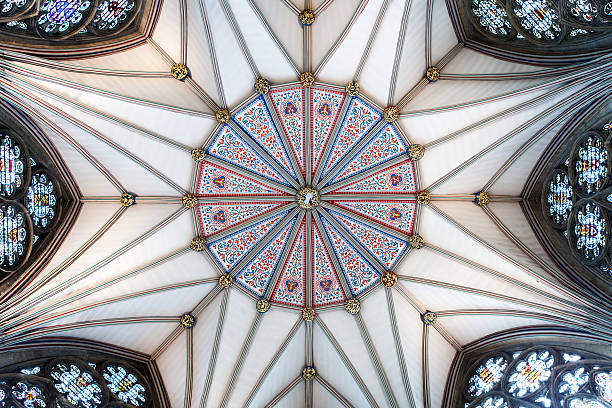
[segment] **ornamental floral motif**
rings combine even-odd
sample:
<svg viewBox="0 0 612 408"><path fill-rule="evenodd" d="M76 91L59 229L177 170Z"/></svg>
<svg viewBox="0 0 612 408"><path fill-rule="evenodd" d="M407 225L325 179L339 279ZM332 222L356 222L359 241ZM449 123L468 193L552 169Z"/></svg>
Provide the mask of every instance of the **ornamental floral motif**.
<svg viewBox="0 0 612 408"><path fill-rule="evenodd" d="M203 148L205 157L215 157L214 161L197 162L201 176L196 195L203 197L219 195L238 198L232 203L209 203L204 199L200 199L197 212L212 256L234 281L259 298L264 298L273 303L304 309L342 303L349 297L354 299L367 291L379 287L383 273L394 270L409 250L408 237L413 231L417 205L413 198L399 199L399 193L416 194L415 162L406 157L410 146L397 122L383 122L383 110L358 94L352 86L347 91L310 81L314 78L303 74L304 85L275 86L266 96L256 96L240 107L230 119L236 123L218 128ZM360 195L370 194L381 195L388 194L390 199L361 199ZM325 199L328 194L336 196L351 194L351 200ZM312 282L307 282L307 268L312 268ZM307 124L313 127L306 133Z"/></svg>
<svg viewBox="0 0 612 408"><path fill-rule="evenodd" d="M567 173L561 172L557 172L549 182L549 192L546 197L546 202L548 206L549 215L555 223L562 225L566 224L573 205L573 191Z"/></svg>
<svg viewBox="0 0 612 408"><path fill-rule="evenodd" d="M575 168L578 185L583 189L585 193L589 194L600 190L605 180L608 176L608 153L601 138L590 134L578 148L575 158Z"/></svg>
<svg viewBox="0 0 612 408"><path fill-rule="evenodd" d="M23 405L26 408L47 408L46 398L47 399L41 387L30 384L26 382L18 381L12 388L12 394L13 398Z"/></svg>
<svg viewBox="0 0 612 408"><path fill-rule="evenodd" d="M508 379L507 389L513 396L522 397L533 393L541 388L546 381L548 381L552 373L552 368L556 362L554 356L548 349L531 351L517 361L510 372Z"/></svg>
<svg viewBox="0 0 612 408"><path fill-rule="evenodd" d="M507 359L501 355L491 357L476 368L473 375L469 378L467 391L471 396L476 397L490 391L500 382L508 363Z"/></svg>
<svg viewBox="0 0 612 408"><path fill-rule="evenodd" d="M577 249L584 258L588 260L592 260L600 256L607 242L608 228L606 219L605 219L599 206L588 201L584 207L578 210L576 217L576 222L573 231L576 241L575 245Z"/></svg>

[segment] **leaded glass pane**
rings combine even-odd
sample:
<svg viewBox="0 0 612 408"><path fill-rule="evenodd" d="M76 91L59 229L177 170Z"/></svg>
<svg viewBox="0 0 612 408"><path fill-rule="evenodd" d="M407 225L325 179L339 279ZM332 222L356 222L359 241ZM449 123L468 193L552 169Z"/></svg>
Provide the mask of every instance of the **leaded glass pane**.
<svg viewBox="0 0 612 408"><path fill-rule="evenodd" d="M82 369L74 363L62 363L54 364L50 372L53 383L58 392L62 394L70 403L82 408L94 408L99 406L103 400L103 395L101 386L96 382L92 373Z"/></svg>
<svg viewBox="0 0 612 408"><path fill-rule="evenodd" d="M47 407L46 397L41 387L26 382L18 381L12 388L12 397L26 408L43 408Z"/></svg>
<svg viewBox="0 0 612 408"><path fill-rule="evenodd" d="M469 408L510 408L510 406L506 400L503 396L491 396L484 399L480 402L476 403L470 405Z"/></svg>
<svg viewBox="0 0 612 408"><path fill-rule="evenodd" d="M588 135L584 141L579 146L576 152L575 167L577 181L578 185L582 188L585 193L590 194L600 190L604 182L608 176L608 153L601 138L595 135Z"/></svg>
<svg viewBox="0 0 612 408"><path fill-rule="evenodd" d="M512 26L509 20L505 9L498 4L495 0L472 0L472 5L471 9L473 14L480 25L488 32L493 35L507 36L512 30Z"/></svg>
<svg viewBox="0 0 612 408"><path fill-rule="evenodd" d="M546 197L546 201L548 206L548 211L550 216L555 223L559 225L566 225L573 203L573 191L567 173L563 172L556 172L550 181L548 187L549 191Z"/></svg>
<svg viewBox="0 0 612 408"><path fill-rule="evenodd" d="M609 408L595 398L588 396L584 397L582 396L580 397L573 397L567 400L567 408Z"/></svg>
<svg viewBox="0 0 612 408"><path fill-rule="evenodd" d="M497 383L499 383L508 364L506 358L500 355L489 358L486 362L485 362L476 368L474 375L471 376L469 380L468 392L471 396L476 397L492 390Z"/></svg>
<svg viewBox="0 0 612 408"><path fill-rule="evenodd" d="M552 373L552 368L555 362L554 356L548 349L530 351L516 362L509 375L507 389L513 396L522 397L537 392L550 377Z"/></svg>
<svg viewBox="0 0 612 408"><path fill-rule="evenodd" d="M573 227L573 233L575 237L575 246L578 251L586 260L591 261L601 256L603 248L607 245L608 228L606 219L602 213L600 206L592 202L588 202L577 210L575 224Z"/></svg>
<svg viewBox="0 0 612 408"><path fill-rule="evenodd" d="M137 407L143 406L147 401L147 396L146 389L135 373L120 365L107 365L102 374L106 382L108 388L121 400Z"/></svg>
<svg viewBox="0 0 612 408"><path fill-rule="evenodd" d="M25 169L23 152L21 148L10 136L0 134L0 195L7 197L11 196L24 184L24 171Z"/></svg>
<svg viewBox="0 0 612 408"><path fill-rule="evenodd" d="M559 16L556 10L545 0L515 0L513 11L519 23L523 30L538 39L543 39L554 40L560 37L561 33L561 29Z"/></svg>
<svg viewBox="0 0 612 408"><path fill-rule="evenodd" d="M566 371L561 375L561 379L560 383L558 387L558 391L560 395L572 395L578 393L583 386L589 382L589 376L586 367L578 367L574 369Z"/></svg>
<svg viewBox="0 0 612 408"><path fill-rule="evenodd" d="M102 0L99 5L93 20L94 27L99 31L113 31L124 25L129 19L135 9L136 5L134 0Z"/></svg>
<svg viewBox="0 0 612 408"><path fill-rule="evenodd" d="M595 374L594 379L597 394L605 400L612 403L612 371L602 371Z"/></svg>
<svg viewBox="0 0 612 408"><path fill-rule="evenodd" d="M583 21L588 23L592 22L598 13L597 5L591 0L567 0L566 4L568 9L573 16Z"/></svg>
<svg viewBox="0 0 612 408"><path fill-rule="evenodd" d="M63 35L71 30L76 26L81 25L87 14L90 10L92 5L89 0L45 0L40 7L40 12L37 20L39 29L44 33L49 35L54 34Z"/></svg>
<svg viewBox="0 0 612 408"><path fill-rule="evenodd" d="M53 181L49 179L45 173L39 173L32 176L31 184L28 188L27 197L27 207L35 227L43 229L47 227L52 221L55 215L55 209L57 201L55 193Z"/></svg>
<svg viewBox="0 0 612 408"><path fill-rule="evenodd" d="M19 262L27 251L28 245L28 236L29 234L27 221L23 212L16 206L10 204L0 205L0 266L7 267L13 267Z"/></svg>

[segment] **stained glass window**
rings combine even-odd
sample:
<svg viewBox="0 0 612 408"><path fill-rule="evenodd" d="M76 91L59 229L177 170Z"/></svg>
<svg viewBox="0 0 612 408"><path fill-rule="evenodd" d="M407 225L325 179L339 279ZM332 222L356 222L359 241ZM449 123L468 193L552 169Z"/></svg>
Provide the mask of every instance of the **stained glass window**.
<svg viewBox="0 0 612 408"><path fill-rule="evenodd" d="M563 172L557 172L552 178L549 183L549 191L546 197L546 201L548 206L549 214L553 221L557 224L562 225L566 225L573 203L573 191L567 173Z"/></svg>
<svg viewBox="0 0 612 408"><path fill-rule="evenodd" d="M469 383L468 393L472 396L476 397L482 395L482 394L492 390L495 385L500 381L508 364L507 360L503 355L499 355L490 358L476 368L474 375L470 376Z"/></svg>
<svg viewBox="0 0 612 408"><path fill-rule="evenodd" d="M587 22L592 22L598 13L597 5L591 0L567 0L566 5L571 14L576 17Z"/></svg>
<svg viewBox="0 0 612 408"><path fill-rule="evenodd" d="M112 31L121 26L129 19L136 7L135 0L102 0L99 5L95 16L93 20L93 24L98 31Z"/></svg>
<svg viewBox="0 0 612 408"><path fill-rule="evenodd" d="M0 206L0 265L4 267L13 267L21 260L27 251L28 246L29 234L26 216L18 207L8 204Z"/></svg>
<svg viewBox="0 0 612 408"><path fill-rule="evenodd" d="M0 144L0 195L7 197L13 195L15 191L23 185L24 181L24 171L25 169L23 155L21 147L9 136L0 134L1 139Z"/></svg>
<svg viewBox="0 0 612 408"><path fill-rule="evenodd" d="M103 376L109 389L121 400L134 406L139 407L144 405L147 401L147 394L146 389L135 373L128 369L120 365L107 365L103 372Z"/></svg>
<svg viewBox="0 0 612 408"><path fill-rule="evenodd" d="M546 0L516 0L513 9L515 15L524 31L536 38L553 40L557 38L561 35L561 28L559 16Z"/></svg>
<svg viewBox="0 0 612 408"><path fill-rule="evenodd" d="M472 0L472 12L481 26L493 35L508 36L513 30L512 26L509 20L505 9L498 4L495 0Z"/></svg>
<svg viewBox="0 0 612 408"><path fill-rule="evenodd" d="M40 7L40 13L38 19L38 25L41 30L48 34L63 34L69 30L79 26L79 23L84 20L92 5L89 0L45 0Z"/></svg>
<svg viewBox="0 0 612 408"><path fill-rule="evenodd" d="M53 181L52 182L44 172L33 175L27 194L27 207L35 227L43 229L49 225L53 219L55 214L56 198Z"/></svg>
<svg viewBox="0 0 612 408"><path fill-rule="evenodd" d="M0 408L70 408L157 407L156 398L150 391L144 376L124 362L101 360L88 363L80 360L63 357L61 360L50 358L43 360L36 360L32 363L25 362L8 368L2 368L2 377L0 381Z"/></svg>
<svg viewBox="0 0 612 408"><path fill-rule="evenodd" d="M96 408L103 402L103 395L101 386L96 382L92 373L81 368L74 363L62 363L55 364L51 369L50 376L57 391L65 397L71 404L84 408Z"/></svg>
<svg viewBox="0 0 612 408"><path fill-rule="evenodd" d="M463 381L464 408L567 408L573 406L580 408L608 407L607 403L612 399L612 370L600 367L609 367L612 362L608 357L580 350L574 350L552 346L538 346L522 351L498 352L494 355L477 360L472 367L477 367L467 371Z"/></svg>
<svg viewBox="0 0 612 408"><path fill-rule="evenodd" d="M596 204L588 201L585 205L578 209L575 224L573 230L576 240L575 245L580 254L587 260L592 260L598 258L602 254L603 248L607 245L608 226L605 218L602 213L601 208Z"/></svg>
<svg viewBox="0 0 612 408"><path fill-rule="evenodd" d="M608 176L608 152L601 137L594 135L588 135L578 148L575 154L575 169L578 185L583 189L585 193L590 194L601 189L602 185Z"/></svg>

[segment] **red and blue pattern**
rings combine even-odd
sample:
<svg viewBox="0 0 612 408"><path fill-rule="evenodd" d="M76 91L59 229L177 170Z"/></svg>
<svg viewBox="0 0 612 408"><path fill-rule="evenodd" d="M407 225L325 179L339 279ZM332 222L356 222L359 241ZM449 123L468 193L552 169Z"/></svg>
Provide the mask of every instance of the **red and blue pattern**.
<svg viewBox="0 0 612 408"><path fill-rule="evenodd" d="M363 147L358 151L354 158L341 168L336 176L328 184L337 182L359 173L364 172L374 167L382 164L403 154L407 151L407 146L392 124L383 128Z"/></svg>
<svg viewBox="0 0 612 408"><path fill-rule="evenodd" d="M320 306L344 302L346 298L345 294L340 283L336 272L320 234L318 229L313 223L312 230L312 253L313 277L313 306Z"/></svg>
<svg viewBox="0 0 612 408"><path fill-rule="evenodd" d="M382 115L376 106L359 97L350 97L338 87L328 85L306 88L291 84L275 87L267 95L259 95L246 101L228 124L217 129L206 146L207 158L197 164L199 175L196 193L201 199L194 211L212 257L222 270L231 273L237 285L256 296L286 307L300 309L306 307L323 308L342 303L350 296L360 296L375 288L384 270L396 270L409 251L408 236L414 233L417 202L407 197L417 192L416 163L407 158L408 143L398 123L381 123ZM303 180L311 180L312 187L319 191L323 203L313 211L300 207L296 199Z"/></svg>
<svg viewBox="0 0 612 408"><path fill-rule="evenodd" d="M279 118L296 157L302 173L305 173L304 159L305 147L304 106L303 107L304 95L304 89L301 87L293 87L293 88L270 91L269 95L274 105L275 110Z"/></svg>
<svg viewBox="0 0 612 408"><path fill-rule="evenodd" d="M227 203L201 204L198 206L200 218L200 223L203 235L208 236L227 229L230 227L259 215L266 213L285 204L282 202L246 202L242 203Z"/></svg>
<svg viewBox="0 0 612 408"><path fill-rule="evenodd" d="M348 201L340 200L332 202L333 204L346 208L352 212L363 216L369 219L383 224L407 235L412 235L414 223L414 219L416 215L416 201Z"/></svg>
<svg viewBox="0 0 612 408"><path fill-rule="evenodd" d="M197 194L199 196L222 196L227 195L231 196L240 195L259 195L263 194L280 195L286 195L286 193L272 187L263 184L257 181L217 165L203 161L200 166L200 171Z"/></svg>
<svg viewBox="0 0 612 408"><path fill-rule="evenodd" d="M219 131L208 148L206 153L244 169L246 169L283 184L289 186L287 182L239 135L228 126L224 125Z"/></svg>
<svg viewBox="0 0 612 408"><path fill-rule="evenodd" d="M379 281L379 275L374 268L337 230L322 215L321 219L337 258L342 268L353 295L358 295Z"/></svg>
<svg viewBox="0 0 612 408"><path fill-rule="evenodd" d="M244 131L282 166L287 170L289 174L295 177L295 174L289 160L287 153L262 96L260 96L234 115L234 119Z"/></svg>
<svg viewBox="0 0 612 408"><path fill-rule="evenodd" d="M382 114L377 110L357 97L353 97L344 118L339 132L335 138L328 158L325 165L322 175L325 176L344 156L347 153L379 122Z"/></svg>
<svg viewBox="0 0 612 408"><path fill-rule="evenodd" d="M283 304L299 307L304 307L306 278L306 262L305 256L306 245L305 224L303 221L290 253L284 266L283 271L277 283L271 300Z"/></svg>
<svg viewBox="0 0 612 408"><path fill-rule="evenodd" d="M258 296L263 296L280 259L282 253L286 244L295 220L295 218L285 226L270 242L265 248L256 255L236 277L236 281L254 293Z"/></svg>
<svg viewBox="0 0 612 408"><path fill-rule="evenodd" d="M229 236L210 243L208 247L217 260L226 271L233 267L273 228L277 225L282 218L287 215L288 210L271 217L255 225L244 228Z"/></svg>
<svg viewBox="0 0 612 408"><path fill-rule="evenodd" d="M320 158L327 143L333 128L338 118L339 113L346 94L343 92L329 90L322 88L311 88L311 121L312 143L312 150L311 154L312 160L312 170L316 169Z"/></svg>
<svg viewBox="0 0 612 408"><path fill-rule="evenodd" d="M328 212L345 227L359 242L363 243L370 253L376 257L387 270L391 270L395 263L409 246L407 241L399 239L394 236L384 232L364 222L348 216L337 211L331 210Z"/></svg>
<svg viewBox="0 0 612 408"><path fill-rule="evenodd" d="M414 164L411 160L408 160L384 170L379 171L333 191L333 193L343 194L344 193L367 193L386 194L409 193L416 193L416 186Z"/></svg>

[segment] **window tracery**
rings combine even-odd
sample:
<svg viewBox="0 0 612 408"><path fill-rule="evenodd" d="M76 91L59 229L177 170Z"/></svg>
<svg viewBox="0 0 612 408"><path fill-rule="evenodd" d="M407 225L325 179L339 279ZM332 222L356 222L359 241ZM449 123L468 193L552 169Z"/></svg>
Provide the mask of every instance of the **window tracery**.
<svg viewBox="0 0 612 408"><path fill-rule="evenodd" d="M58 201L56 182L43 165L36 158L32 157L25 144L11 131L7 129L0 129L0 259L0 269L3 273L17 269L27 261L32 248L36 246L41 236L45 235L54 224Z"/></svg>
<svg viewBox="0 0 612 408"><path fill-rule="evenodd" d="M569 154L569 159L557 166L548 176L542 198L543 212L553 228L564 236L571 252L576 259L585 265L597 267L612 278L612 270L610 266L610 225L609 216L611 207L612 188L609 177L611 163L610 160L609 121L605 121L602 125L586 131L577 137Z"/></svg>
<svg viewBox="0 0 612 408"><path fill-rule="evenodd" d="M542 56L568 59L584 55L596 55L606 52L612 45L612 0L453 0L451 4L451 12L462 16L459 31L467 39L466 44L474 43L478 49L489 50L497 55L502 50L509 51L508 57L527 57L541 63L549 59Z"/></svg>
<svg viewBox="0 0 612 408"><path fill-rule="evenodd" d="M538 345L536 346L516 346L512 348L495 352L479 359L468 369L463 385L463 407L470 408L609 408L612 401L612 359L587 351L558 346Z"/></svg>
<svg viewBox="0 0 612 408"><path fill-rule="evenodd" d="M87 362L76 358L63 358L59 360L51 359L36 360L19 364L0 370L0 408L74 408L147 407L152 404L151 391L142 374L125 362L119 361L100 361L96 359Z"/></svg>
<svg viewBox="0 0 612 408"><path fill-rule="evenodd" d="M75 219L79 208L78 189L61 162L56 160L52 145L47 142L43 134L23 115L11 107L0 102L0 291L10 287L17 279L25 282L33 277L57 247L65 233Z"/></svg>

